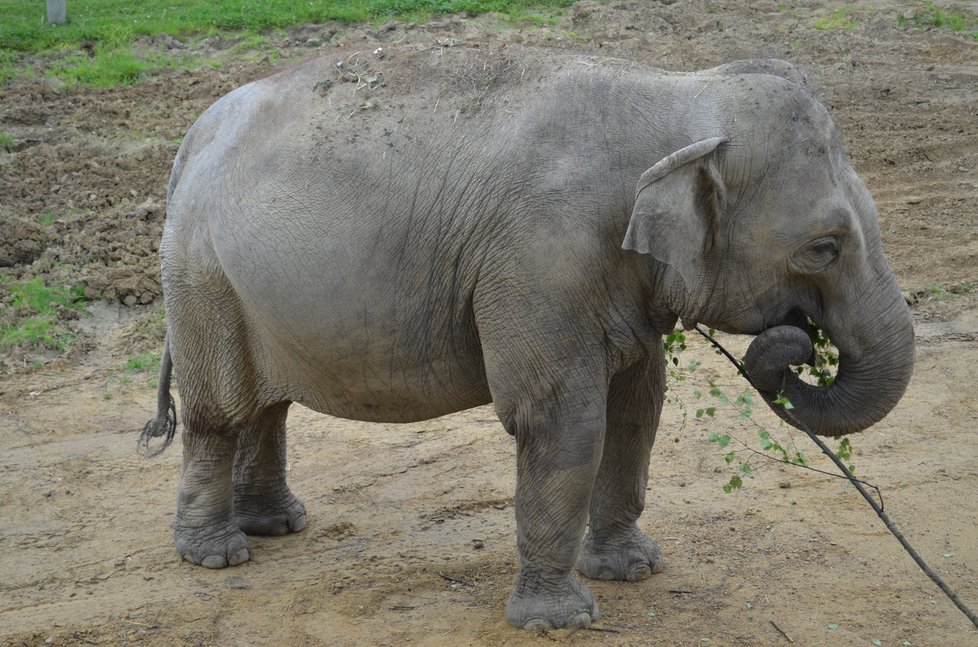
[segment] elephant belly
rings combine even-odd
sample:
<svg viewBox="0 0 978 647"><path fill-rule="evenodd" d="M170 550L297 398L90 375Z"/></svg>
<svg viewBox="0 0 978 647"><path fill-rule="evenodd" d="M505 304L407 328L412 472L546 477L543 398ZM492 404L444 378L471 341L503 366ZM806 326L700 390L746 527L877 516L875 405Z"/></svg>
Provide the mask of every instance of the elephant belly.
<svg viewBox="0 0 978 647"><path fill-rule="evenodd" d="M428 320L429 330L424 332L394 325L395 319L388 319L381 325L371 326L362 315L356 323L338 321L333 317L304 325L294 317L291 323L278 322L276 334L263 334L263 342L269 354L267 365L276 367L271 377L291 400L320 412L349 419L377 422L409 422L427 419L491 402L478 338L462 334L448 325L441 327Z"/></svg>

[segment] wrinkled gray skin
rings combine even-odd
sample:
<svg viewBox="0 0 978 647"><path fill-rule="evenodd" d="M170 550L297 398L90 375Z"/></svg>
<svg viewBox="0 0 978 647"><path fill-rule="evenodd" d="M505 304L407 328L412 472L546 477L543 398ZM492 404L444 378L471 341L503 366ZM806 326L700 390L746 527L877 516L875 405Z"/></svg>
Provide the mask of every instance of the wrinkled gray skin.
<svg viewBox="0 0 978 647"><path fill-rule="evenodd" d="M282 534L306 527L305 508L285 484L285 421L290 402L354 420L405 423L491 403L518 447L516 510L520 572L506 611L509 621L519 627L586 626L599 615L594 596L571 574L574 566L588 578L642 580L662 568L657 545L635 524L643 508L649 458L664 397L663 336L679 321L757 337L749 361L767 398L786 388L797 417L827 436L858 431L883 417L901 397L910 377L915 348L908 309L882 254L874 202L850 165L828 113L806 90L799 70L778 61L742 62L693 74L670 74L620 61L538 55L532 71L495 84L469 112L439 111L432 95L400 96L371 113L337 117L314 87L321 78L336 78L330 58L236 89L209 109L188 133L173 170L161 251L168 335L182 399L184 466L174 527L177 552L189 561L216 569L248 560L247 534ZM803 361L812 348L795 324L805 314L826 330L841 351L841 368L835 385L818 389L798 383L786 364ZM161 379L161 411L149 430L166 423L166 383Z"/></svg>

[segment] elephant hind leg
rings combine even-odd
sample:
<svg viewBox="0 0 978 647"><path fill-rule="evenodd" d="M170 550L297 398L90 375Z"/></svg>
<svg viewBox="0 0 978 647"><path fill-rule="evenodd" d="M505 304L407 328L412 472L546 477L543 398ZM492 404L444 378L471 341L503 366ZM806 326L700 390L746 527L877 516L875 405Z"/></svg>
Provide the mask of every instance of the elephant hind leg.
<svg viewBox="0 0 978 647"><path fill-rule="evenodd" d="M232 465L237 435L234 427L215 427L185 409L183 438L184 452L184 466L178 493L176 517L173 526L176 551L186 560L209 568L220 568L241 564L250 558L247 539L234 522L232 515Z"/></svg>
<svg viewBox="0 0 978 647"><path fill-rule="evenodd" d="M253 431L269 426L264 420L280 417L282 434L287 404L280 404L285 397L270 382L267 374L268 360L255 345L238 299L224 279L219 276L210 281L172 286L167 302L168 334L182 402L184 465L178 497L174 534L177 552L190 562L213 568L237 565L249 559L248 540L237 524L234 500L235 457L239 449L239 438L261 436Z"/></svg>
<svg viewBox="0 0 978 647"><path fill-rule="evenodd" d="M285 422L290 402L280 402L264 408L245 423L222 425L196 415L191 410L184 416L184 468L179 491L176 520L174 526L176 550L184 559L211 568L239 565L250 558L246 534L279 535L302 530L306 524L305 506L288 489L285 479Z"/></svg>
<svg viewBox="0 0 978 647"><path fill-rule="evenodd" d="M239 433L233 473L233 518L240 530L251 535L282 535L303 530L306 525L306 513L303 503L293 495L286 483L286 419L290 402L281 402L267 408L248 424L243 427Z"/></svg>

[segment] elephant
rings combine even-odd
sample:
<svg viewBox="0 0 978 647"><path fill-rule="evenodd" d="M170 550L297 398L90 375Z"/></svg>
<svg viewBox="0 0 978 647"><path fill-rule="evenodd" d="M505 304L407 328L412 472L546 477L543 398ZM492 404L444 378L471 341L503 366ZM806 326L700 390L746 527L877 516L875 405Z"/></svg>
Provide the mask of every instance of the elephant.
<svg viewBox="0 0 978 647"><path fill-rule="evenodd" d="M206 109L182 142L172 168L160 251L166 327L157 416L145 426L139 442L166 446L175 434L176 413L169 380L175 369L181 404L183 465L174 524L175 549L186 560L213 569L249 560L247 536L299 532L307 525L305 508L286 483L286 416L292 402L332 416L368 422L414 422L490 403L517 447L515 506L519 571L506 611L507 621L520 628L586 627L600 615L595 598L573 571L589 578L642 581L663 568L659 547L637 524L645 504L650 455L663 404L666 374L663 335L701 324L729 333L755 336L747 367L767 400L789 395L794 420L830 437L862 430L886 416L907 389L915 357L910 311L883 254L875 204L851 165L828 110L815 97L802 70L788 62L750 59L692 73L664 71L631 61L513 47L414 47L403 45L318 58L234 90ZM817 387L798 380L792 367L811 352L804 321L824 329L839 350L840 365L833 385Z"/></svg>

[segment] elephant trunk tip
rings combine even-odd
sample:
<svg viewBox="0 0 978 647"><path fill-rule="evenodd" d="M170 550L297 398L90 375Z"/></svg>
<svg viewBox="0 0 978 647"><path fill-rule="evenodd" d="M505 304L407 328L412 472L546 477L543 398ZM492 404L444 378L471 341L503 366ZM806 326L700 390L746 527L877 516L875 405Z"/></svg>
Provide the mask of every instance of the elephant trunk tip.
<svg viewBox="0 0 978 647"><path fill-rule="evenodd" d="M813 346L809 335L799 327L788 325L781 325L766 330L751 343L744 357L744 367L751 383L762 393L778 393L785 387L791 365L798 365L808 361L813 352Z"/></svg>
<svg viewBox="0 0 978 647"><path fill-rule="evenodd" d="M763 331L750 345L744 359L745 370L751 381L774 411L784 420L793 426L820 436L837 437L864 430L884 418L897 404L909 383L913 364L912 327L908 327L910 340L908 345L903 334L881 336L879 342L868 348L859 348L855 353L840 351L838 374L830 384L816 387L801 380L792 367L806 363L812 354L813 346L809 331L796 326L782 325Z"/></svg>

